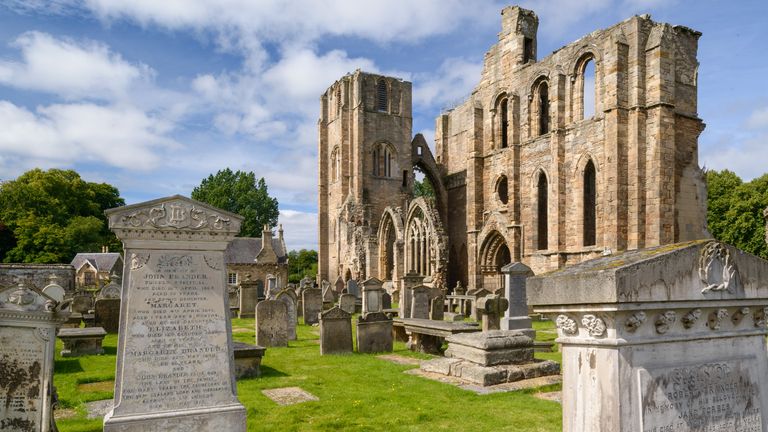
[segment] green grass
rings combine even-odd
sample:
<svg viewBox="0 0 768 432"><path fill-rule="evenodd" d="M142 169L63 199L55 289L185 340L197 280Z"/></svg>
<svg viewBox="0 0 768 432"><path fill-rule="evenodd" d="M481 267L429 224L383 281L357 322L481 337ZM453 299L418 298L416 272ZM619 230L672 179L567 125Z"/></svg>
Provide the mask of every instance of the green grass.
<svg viewBox="0 0 768 432"><path fill-rule="evenodd" d="M534 392L558 390L558 386L526 391L480 395L450 385L403 373L414 366L400 365L379 359L374 355L358 354L319 356L318 328L300 324L297 330L298 340L290 342L288 348L268 348L262 363L262 377L238 381L238 397L248 411L248 431L309 431L388 430L394 431L455 430L561 431L561 408L559 404L534 397ZM61 432L88 432L101 430L101 420L86 420L84 403L93 400L111 398L112 393L80 391L77 385L114 379L116 335L108 335L104 342L107 354L100 356L86 356L73 359L62 359L57 356L55 380L62 406L76 409L77 417L57 421ZM318 397L319 401L307 402L290 406L280 406L262 394L263 389L297 386ZM254 344L254 319L233 319L233 339ZM395 354L423 359L429 356L408 351L402 343L395 343ZM552 329L551 323L537 324L543 330Z"/></svg>

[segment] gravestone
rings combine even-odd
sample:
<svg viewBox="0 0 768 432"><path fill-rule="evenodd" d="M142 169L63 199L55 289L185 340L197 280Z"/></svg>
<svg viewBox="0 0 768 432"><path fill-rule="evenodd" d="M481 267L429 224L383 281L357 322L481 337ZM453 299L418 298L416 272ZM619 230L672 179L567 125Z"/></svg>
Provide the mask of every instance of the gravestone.
<svg viewBox="0 0 768 432"><path fill-rule="evenodd" d="M370 278L363 282L362 295L362 314L365 314L375 312L381 312L384 308L382 299L384 292L381 281L376 278Z"/></svg>
<svg viewBox="0 0 768 432"><path fill-rule="evenodd" d="M445 310L444 312L445 304L445 297L441 294L431 298L430 303L430 314L429 319L434 320L442 321L445 317Z"/></svg>
<svg viewBox="0 0 768 432"><path fill-rule="evenodd" d="M337 306L320 314L320 347L321 355L334 354L349 353L353 351L353 347L351 321L351 314L347 313Z"/></svg>
<svg viewBox="0 0 768 432"><path fill-rule="evenodd" d="M322 299L324 304L331 305L336 301L336 296L332 288L329 285L322 288Z"/></svg>
<svg viewBox="0 0 768 432"><path fill-rule="evenodd" d="M381 299L382 303L382 309L391 309L392 307L392 298L389 293L383 291Z"/></svg>
<svg viewBox="0 0 768 432"><path fill-rule="evenodd" d="M323 304L320 289L314 288L308 288L302 294L302 313L305 324L310 325L318 323L319 319L318 315L322 310L322 306Z"/></svg>
<svg viewBox="0 0 768 432"><path fill-rule="evenodd" d="M277 294L276 301L281 302L285 305L286 309L287 333L288 340L297 340L297 335L296 331L297 323L297 306L295 298L295 293L289 289L284 289Z"/></svg>
<svg viewBox="0 0 768 432"><path fill-rule="evenodd" d="M395 289L392 293L391 295L391 299L392 303L397 303L399 306L400 304L400 291L399 289ZM400 307L402 311L402 306L400 306Z"/></svg>
<svg viewBox="0 0 768 432"><path fill-rule="evenodd" d="M0 431L47 431L57 430L53 419L52 392L56 328L66 321L67 313L56 310L58 303L36 288L22 284L0 290Z"/></svg>
<svg viewBox="0 0 768 432"><path fill-rule="evenodd" d="M469 312L469 316L478 322L482 320L482 314L477 305L478 300L484 297L493 293L483 288L479 288L467 293L467 295L474 296L474 298L471 302L471 309Z"/></svg>
<svg viewBox="0 0 768 432"><path fill-rule="evenodd" d="M463 286L462 285L461 281L457 281L457 284L455 288L454 287L453 295L465 295L466 293L466 288Z"/></svg>
<svg viewBox="0 0 768 432"><path fill-rule="evenodd" d="M307 276L306 276L300 280L300 283L299 288L301 289L310 288L314 285L312 279ZM326 283L328 282L326 281L322 281Z"/></svg>
<svg viewBox="0 0 768 432"><path fill-rule="evenodd" d="M66 290L62 286L58 284L59 277L52 273L49 277L49 283L42 289L43 293L51 299L59 303L63 301L66 295ZM119 290L118 292L118 299L119 297Z"/></svg>
<svg viewBox="0 0 768 432"><path fill-rule="evenodd" d="M400 318L412 318L411 313L412 289L417 286L421 285L424 278L418 274L413 272L409 272L402 278L401 283L402 286L398 297L400 308Z"/></svg>
<svg viewBox="0 0 768 432"><path fill-rule="evenodd" d="M70 310L75 313L86 314L93 309L93 296L89 293L78 293L73 296L72 301L70 306Z"/></svg>
<svg viewBox="0 0 768 432"><path fill-rule="evenodd" d="M84 355L99 355L104 353L103 344L103 340L107 333L102 327L91 327L89 328L63 328L59 331L57 336L63 342L63 348L60 354L63 357L72 357Z"/></svg>
<svg viewBox="0 0 768 432"><path fill-rule="evenodd" d="M228 291L229 305L230 309L239 308L240 298L240 291L238 286L228 286Z"/></svg>
<svg viewBox="0 0 768 432"><path fill-rule="evenodd" d="M238 317L241 318L255 318L255 309L258 302L258 286L260 281L252 280L246 275L246 279L240 283L240 289Z"/></svg>
<svg viewBox="0 0 768 432"><path fill-rule="evenodd" d="M125 257L113 408L104 419L104 432L173 431L246 431L246 410L237 398L232 351L232 337L224 255L228 242L239 233L242 220L239 216L181 196L175 196L108 210L109 226L124 244Z"/></svg>
<svg viewBox="0 0 768 432"><path fill-rule="evenodd" d="M269 274L266 279L267 281L267 288L266 297L269 299L274 299L276 295L279 290L277 282L277 278L273 275Z"/></svg>
<svg viewBox="0 0 768 432"><path fill-rule="evenodd" d="M412 288L411 313L410 318L429 319L431 306L430 301L430 288L423 285Z"/></svg>
<svg viewBox="0 0 768 432"><path fill-rule="evenodd" d="M121 299L117 298L101 298L96 300L95 305L95 325L104 329L108 333L117 333L119 329Z"/></svg>
<svg viewBox="0 0 768 432"><path fill-rule="evenodd" d="M768 373L768 357L766 353L766 320L768 316L768 262L730 246L712 240L700 240L620 253L583 262L546 275L530 277L527 282L528 303L535 311L553 318L558 328L558 341L562 348L563 384L562 388L563 430L567 432L594 431L768 431L768 394L765 390Z"/></svg>
<svg viewBox="0 0 768 432"><path fill-rule="evenodd" d="M346 288L348 293L354 295L356 299L361 297L360 289L356 280L355 279L351 279L347 281Z"/></svg>
<svg viewBox="0 0 768 432"><path fill-rule="evenodd" d="M334 289L337 294L341 294L341 293L346 287L346 285L344 281L340 275L336 280L334 284Z"/></svg>
<svg viewBox="0 0 768 432"><path fill-rule="evenodd" d="M358 317L356 325L357 352L363 353L390 352L393 350L393 332L392 334L393 323L392 319L382 312L371 312Z"/></svg>
<svg viewBox="0 0 768 432"><path fill-rule="evenodd" d="M284 301L270 300L265 300L258 303L255 310L256 344L266 348L273 347L283 347L288 346L288 312Z"/></svg>
<svg viewBox="0 0 768 432"><path fill-rule="evenodd" d="M477 300L477 308L482 315L482 331L496 330L500 329L501 316L506 312L509 306L509 302L507 299L495 294L491 294Z"/></svg>
<svg viewBox="0 0 768 432"><path fill-rule="evenodd" d="M501 270L504 275L505 284L504 289L505 297L509 302L509 306L505 312L500 328L507 330L526 330L529 334L533 334L531 320L528 314L528 307L526 297L526 282L529 277L534 276L532 270L524 264L519 262L513 262L504 266Z"/></svg>
<svg viewBox="0 0 768 432"><path fill-rule="evenodd" d="M344 311L350 314L354 314L355 310L356 297L351 294L342 294L339 298L339 307Z"/></svg>

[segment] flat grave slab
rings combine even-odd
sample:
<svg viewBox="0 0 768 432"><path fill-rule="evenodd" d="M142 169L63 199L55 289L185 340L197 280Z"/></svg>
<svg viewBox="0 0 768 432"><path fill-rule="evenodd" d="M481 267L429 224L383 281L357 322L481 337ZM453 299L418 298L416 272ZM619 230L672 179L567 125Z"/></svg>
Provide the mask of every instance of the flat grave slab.
<svg viewBox="0 0 768 432"><path fill-rule="evenodd" d="M377 358L394 363L404 365L420 365L421 360L414 358L407 357L395 354L386 354L377 356Z"/></svg>
<svg viewBox="0 0 768 432"><path fill-rule="evenodd" d="M262 390L263 394L281 406L285 406L311 401L318 401L319 398L298 387L288 387L284 388L278 388Z"/></svg>

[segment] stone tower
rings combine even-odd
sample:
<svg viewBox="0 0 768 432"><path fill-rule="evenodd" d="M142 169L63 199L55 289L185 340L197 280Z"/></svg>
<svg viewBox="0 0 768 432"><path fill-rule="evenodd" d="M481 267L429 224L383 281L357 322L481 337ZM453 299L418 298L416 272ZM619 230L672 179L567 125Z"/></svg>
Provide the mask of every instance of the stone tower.
<svg viewBox="0 0 768 432"><path fill-rule="evenodd" d="M370 264L365 258L371 256L370 248L374 246L379 220L385 208L406 205L412 186L411 143L412 138L411 83L396 78L366 73L358 70L333 83L321 97L321 112L318 126L319 130L318 168L319 178L319 279L333 281L339 277L359 279L371 274Z"/></svg>

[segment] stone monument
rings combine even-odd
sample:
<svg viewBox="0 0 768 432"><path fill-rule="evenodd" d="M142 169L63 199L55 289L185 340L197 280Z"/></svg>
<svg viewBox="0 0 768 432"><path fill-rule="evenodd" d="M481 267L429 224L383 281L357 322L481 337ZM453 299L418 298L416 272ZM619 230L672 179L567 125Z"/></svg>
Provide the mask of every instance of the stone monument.
<svg viewBox="0 0 768 432"><path fill-rule="evenodd" d="M337 306L320 314L320 347L321 355L347 353L353 352L352 332L351 323L351 315Z"/></svg>
<svg viewBox="0 0 768 432"><path fill-rule="evenodd" d="M258 286L260 281L252 280L250 274L245 274L245 280L240 282L240 290L238 310L238 318L255 318L255 313L256 305L258 302Z"/></svg>
<svg viewBox="0 0 768 432"><path fill-rule="evenodd" d="M393 320L382 312L371 312L358 317L356 325L357 352L363 353L390 352L393 350L393 336L392 332L393 326Z"/></svg>
<svg viewBox="0 0 768 432"><path fill-rule="evenodd" d="M20 283L17 287L0 288L0 430L12 432L40 431L45 432L56 430L51 400L53 380L55 337L57 328L66 321L68 313L56 310L59 303L36 288Z"/></svg>
<svg viewBox="0 0 768 432"><path fill-rule="evenodd" d="M319 288L308 288L302 294L302 313L305 325L311 325L319 322L318 314L322 311L323 305L321 291Z"/></svg>
<svg viewBox="0 0 768 432"><path fill-rule="evenodd" d="M265 348L274 347L283 347L288 346L288 341L289 337L288 332L288 315L287 308L284 301L270 300L265 300L260 302L256 305L255 316L256 344Z"/></svg>
<svg viewBox="0 0 768 432"><path fill-rule="evenodd" d="M95 325L102 328L108 333L117 333L119 329L120 306L121 304L120 296L121 296L119 281L119 276L113 274L113 277L109 284L108 284L101 289L94 304Z"/></svg>
<svg viewBox="0 0 768 432"><path fill-rule="evenodd" d="M482 313L482 331L496 330L500 330L500 321L501 317L507 310L510 304L507 299L495 294L491 294L477 300L477 309Z"/></svg>
<svg viewBox="0 0 768 432"><path fill-rule="evenodd" d="M357 298L360 298L360 290L357 281L353 279L349 279L351 280L347 281L346 288L348 293L354 295L356 299Z"/></svg>
<svg viewBox="0 0 768 432"><path fill-rule="evenodd" d="M175 431L246 431L246 410L237 399L229 304L223 255L228 243L240 230L242 217L181 196L178 195L108 210L109 226L124 243L125 259L113 407L104 420L104 432Z"/></svg>
<svg viewBox="0 0 768 432"><path fill-rule="evenodd" d="M768 316L768 262L730 246L712 240L700 240L627 252L586 261L550 274L528 278L528 302L536 312L552 317L556 321L563 358L563 430L567 432L688 431L768 431L768 357L766 353L766 320Z"/></svg>
<svg viewBox="0 0 768 432"><path fill-rule="evenodd" d="M369 278L362 283L363 286L362 291L362 314L365 314L375 312L379 312L383 310L383 296L385 292L382 287L382 282L376 278Z"/></svg>
<svg viewBox="0 0 768 432"><path fill-rule="evenodd" d="M426 319L430 318L431 303L430 302L430 288L421 284L420 286L412 288L411 293L412 300L411 301L411 311L410 318Z"/></svg>
<svg viewBox="0 0 768 432"><path fill-rule="evenodd" d="M352 294L341 294L339 297L339 307L344 311L349 314L354 314L355 310L356 297Z"/></svg>
<svg viewBox="0 0 768 432"><path fill-rule="evenodd" d="M531 320L528 314L528 307L526 297L526 282L529 277L533 276L533 271L527 266L520 262L513 262L504 266L501 270L504 275L504 295L509 302L509 306L504 313L504 317L501 322L500 328L506 330L525 330L530 337L534 337Z"/></svg>
<svg viewBox="0 0 768 432"><path fill-rule="evenodd" d="M276 301L281 302L285 305L286 309L287 334L288 340L297 340L297 335L296 331L297 323L297 303L295 297L295 293L289 289L284 289L279 292L276 297Z"/></svg>
<svg viewBox="0 0 768 432"><path fill-rule="evenodd" d="M413 272L409 272L402 278L401 283L402 288L401 289L397 300L394 299L395 295L393 292L393 301L400 300L399 304L400 308L400 318L412 318L411 313L412 289L417 286L422 284L423 276Z"/></svg>

